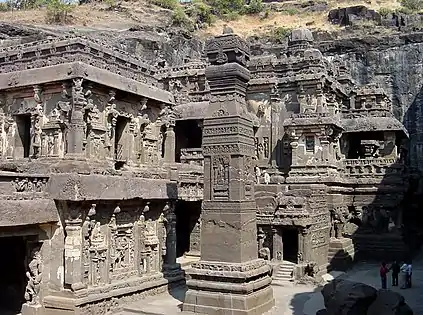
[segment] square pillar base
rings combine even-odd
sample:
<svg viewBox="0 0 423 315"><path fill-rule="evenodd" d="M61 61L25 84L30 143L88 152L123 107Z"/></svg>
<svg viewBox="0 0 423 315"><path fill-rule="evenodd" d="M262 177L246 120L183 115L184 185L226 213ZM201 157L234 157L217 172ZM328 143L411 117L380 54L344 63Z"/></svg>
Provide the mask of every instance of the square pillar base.
<svg viewBox="0 0 423 315"><path fill-rule="evenodd" d="M330 265L332 270L345 271L351 267L354 260L355 252L354 244L351 239L347 238L341 238L337 239L332 237L329 243L328 261Z"/></svg>
<svg viewBox="0 0 423 315"><path fill-rule="evenodd" d="M21 314L24 315L40 315L44 314L44 307L43 309L42 305L36 304L38 305L33 305L25 303L25 304L22 305Z"/></svg>
<svg viewBox="0 0 423 315"><path fill-rule="evenodd" d="M250 315L263 314L271 309L274 305L273 290L271 286L270 267L264 260L259 259L245 263L234 263L212 262L201 261L192 265L192 268L187 271L190 277L187 283L188 290L186 294L184 303L182 308L183 312L198 314L215 315Z"/></svg>

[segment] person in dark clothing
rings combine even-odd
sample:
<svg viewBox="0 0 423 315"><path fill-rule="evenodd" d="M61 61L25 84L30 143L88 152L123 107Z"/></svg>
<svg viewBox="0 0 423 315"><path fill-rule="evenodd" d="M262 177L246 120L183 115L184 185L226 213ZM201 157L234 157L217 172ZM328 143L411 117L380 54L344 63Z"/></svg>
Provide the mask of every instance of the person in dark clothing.
<svg viewBox="0 0 423 315"><path fill-rule="evenodd" d="M380 269L380 274L382 286L382 289L386 289L387 287L387 274L389 271L388 267L387 267L385 262L382 262L382 265Z"/></svg>
<svg viewBox="0 0 423 315"><path fill-rule="evenodd" d="M392 264L390 269L392 270L392 286L398 286L398 278L400 271L400 266L397 261L393 261L395 262Z"/></svg>

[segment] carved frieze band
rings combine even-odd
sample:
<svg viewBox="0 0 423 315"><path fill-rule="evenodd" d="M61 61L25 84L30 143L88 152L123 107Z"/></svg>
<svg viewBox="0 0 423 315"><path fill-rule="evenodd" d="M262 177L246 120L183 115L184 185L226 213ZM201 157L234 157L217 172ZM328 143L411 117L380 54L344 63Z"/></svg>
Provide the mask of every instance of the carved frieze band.
<svg viewBox="0 0 423 315"><path fill-rule="evenodd" d="M235 134L241 134L245 136L252 137L253 137L253 130L254 129L241 126L237 125L239 126L224 126L210 127L204 128L203 133L203 137L212 136L228 135Z"/></svg>
<svg viewBox="0 0 423 315"><path fill-rule="evenodd" d="M239 143L235 143L237 144L233 144L211 145L204 145L203 148L203 154L204 156L208 155L229 154L236 154L252 156L254 155L254 147L250 145Z"/></svg>
<svg viewBox="0 0 423 315"><path fill-rule="evenodd" d="M219 262L208 262L200 261L202 262L193 263L192 266L195 269L215 271L220 271L243 272L247 272L266 266L267 262L263 260L255 260L247 263L241 264L234 264Z"/></svg>
<svg viewBox="0 0 423 315"><path fill-rule="evenodd" d="M48 179L46 178L32 178L26 177L28 178L16 178L12 183L13 186L15 190L15 192L42 192L45 190Z"/></svg>
<svg viewBox="0 0 423 315"><path fill-rule="evenodd" d="M74 38L49 40L16 46L13 50L0 50L0 73L5 73L30 69L39 68L77 61L83 62L141 82L157 85L157 81L153 76L155 71L141 61L131 56L124 51L113 48L102 42L92 39L86 39L82 37L76 37Z"/></svg>

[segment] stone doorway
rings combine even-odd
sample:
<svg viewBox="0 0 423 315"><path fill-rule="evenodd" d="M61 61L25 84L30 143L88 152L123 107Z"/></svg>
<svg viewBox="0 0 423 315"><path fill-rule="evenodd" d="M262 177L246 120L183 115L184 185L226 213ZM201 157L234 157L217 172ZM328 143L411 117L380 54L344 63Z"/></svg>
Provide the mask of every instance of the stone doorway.
<svg viewBox="0 0 423 315"><path fill-rule="evenodd" d="M288 261L295 263L299 262L298 261L298 229L289 227L283 227L282 229L283 251L283 260Z"/></svg>
<svg viewBox="0 0 423 315"><path fill-rule="evenodd" d="M15 138L15 147L14 152L15 158L26 158L30 156L31 138L31 117L28 113L24 115L16 115L16 121L17 131Z"/></svg>
<svg viewBox="0 0 423 315"><path fill-rule="evenodd" d="M5 315L19 314L21 310L22 305L25 301L24 294L25 296L25 288L27 283L26 272L26 255L27 245L25 239L22 237L0 237L0 251L3 255L3 259L0 259L0 270L2 270L2 275L0 281L0 314Z"/></svg>
<svg viewBox="0 0 423 315"><path fill-rule="evenodd" d="M185 254L195 254L198 250L198 256L200 251L199 244L200 240L199 229L198 223L201 211L201 201L195 201L191 202L187 201L178 201L178 202L175 208L176 219L177 249L177 257L181 257Z"/></svg>
<svg viewBox="0 0 423 315"><path fill-rule="evenodd" d="M127 138L126 137L127 132L128 128L129 119L125 117L122 116L118 116L116 121L115 134L114 144L115 154L115 159L117 163L122 162L120 163L126 162L127 158L127 154L125 150L125 146Z"/></svg>

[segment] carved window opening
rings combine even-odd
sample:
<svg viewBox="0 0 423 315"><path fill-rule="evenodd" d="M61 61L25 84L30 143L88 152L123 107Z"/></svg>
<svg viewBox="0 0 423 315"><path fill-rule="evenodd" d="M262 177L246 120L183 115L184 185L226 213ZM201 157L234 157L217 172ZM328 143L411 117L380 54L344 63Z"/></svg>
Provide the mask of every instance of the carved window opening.
<svg viewBox="0 0 423 315"><path fill-rule="evenodd" d="M27 242L24 237L0 237L0 249L3 253L7 253L7 258L0 260L0 268L4 271L0 283L0 301L1 311L3 311L7 314L16 314L20 313L22 305L25 301L25 290L28 280L26 276L27 266L29 263L28 247Z"/></svg>
<svg viewBox="0 0 423 315"><path fill-rule="evenodd" d="M347 159L355 159L374 158L378 157L380 152L379 147L383 146L384 140L384 132L362 132L360 133L349 133L346 137L342 139L345 144L347 152Z"/></svg>
<svg viewBox="0 0 423 315"><path fill-rule="evenodd" d="M17 115L16 117L17 133L15 137L15 148L14 150L16 158L25 158L30 156L31 140L31 117L29 113L24 115Z"/></svg>
<svg viewBox="0 0 423 315"><path fill-rule="evenodd" d="M315 152L315 140L314 136L306 136L305 141L306 148L306 152L313 153Z"/></svg>
<svg viewBox="0 0 423 315"><path fill-rule="evenodd" d="M127 134L129 129L129 119L125 117L119 116L118 117L116 121L115 134L114 144L115 152L115 160L118 162L126 162L127 156L126 152L125 151L127 138Z"/></svg>
<svg viewBox="0 0 423 315"><path fill-rule="evenodd" d="M202 130L199 126L198 120L187 120L183 121L177 121L175 127L176 148L175 153L175 162L189 163L194 162L198 158L202 158L201 152L202 140Z"/></svg>

